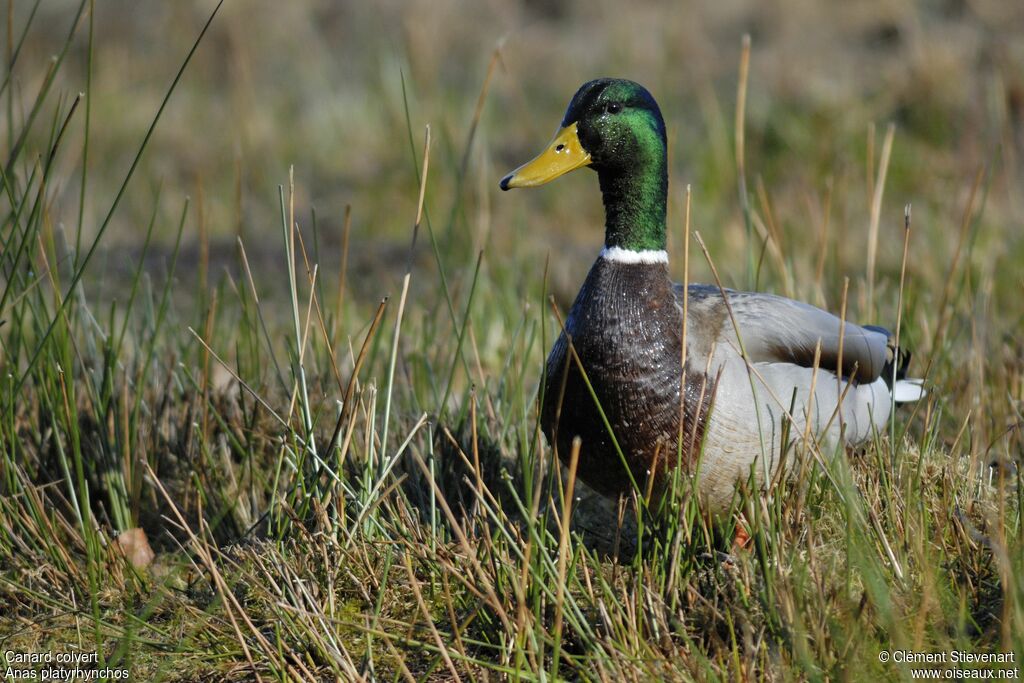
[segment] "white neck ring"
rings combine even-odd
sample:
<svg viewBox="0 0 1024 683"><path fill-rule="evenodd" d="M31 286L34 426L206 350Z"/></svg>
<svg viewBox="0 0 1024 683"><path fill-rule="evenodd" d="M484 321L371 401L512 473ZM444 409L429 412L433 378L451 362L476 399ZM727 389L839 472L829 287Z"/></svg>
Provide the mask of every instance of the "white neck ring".
<svg viewBox="0 0 1024 683"><path fill-rule="evenodd" d="M666 250L634 250L626 249L616 246L609 247L605 246L600 253L600 257L611 262L629 264L668 264L668 255Z"/></svg>

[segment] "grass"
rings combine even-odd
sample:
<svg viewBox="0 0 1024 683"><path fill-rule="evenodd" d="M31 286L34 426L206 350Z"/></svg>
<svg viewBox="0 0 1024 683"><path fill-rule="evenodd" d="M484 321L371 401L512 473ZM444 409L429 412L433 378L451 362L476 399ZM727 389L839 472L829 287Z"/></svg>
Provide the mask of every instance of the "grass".
<svg viewBox="0 0 1024 683"><path fill-rule="evenodd" d="M792 84L769 18L751 44L734 41L702 71L722 81L691 83L695 102L682 102L677 87L654 87L669 119L674 178L695 178L692 194L673 193L671 246L676 276L774 290L900 329L931 392L860 451L823 458L794 440L792 476L744 490L735 503L751 527L750 551L731 552L732 518L711 525L681 482L665 517L653 516L640 498L615 505L594 496L556 461L538 429L535 398L543 359L596 244L600 204L587 176L498 204L495 181L509 167L540 145L576 83L534 84L524 75L551 51L528 30L479 50L458 21L448 26L451 51L476 57L476 75L432 96L429 64L446 64L438 47L410 28L399 68L337 103L349 117L337 131L308 59L299 76L268 67L246 75L247 28L295 31L305 10L271 12L170 10L176 54L156 97L143 87L134 101L114 87L117 30L146 42L145 12L121 25L89 0L62 10L19 6L10 13L4 105L0 424L0 652L97 652L99 666L129 670L134 680L474 680L903 679L912 667L878 659L897 650L1024 654L1024 540L1020 461L1024 371L1020 343L1020 115L1012 97L1024 74L998 55L988 73L953 43L927 42L888 57L907 67L907 79L848 80L837 102L813 96L813 72ZM256 156L230 159L200 104L216 100L218 64L229 64L253 95L270 82L286 101L233 110ZM598 30L621 52L608 58L642 69L650 58L628 29L659 23L667 9L641 9L620 27L597 28L593 15L545 16L539 7L536 33L563 28L571 45ZM935 30L967 29L998 17L939 19L921 8L911 19ZM949 73L989 94L969 102L941 84ZM407 16L429 34L445 14L413 4ZM272 145L274 159L294 153L295 171L258 164L261 145ZM327 189L331 174L355 179L347 203ZM303 91L313 113L294 126L292 103ZM683 225L692 222L707 258L690 252ZM824 28L859 27L867 20L836 16ZM913 200L913 220L905 232L902 206ZM974 663L964 669L1014 671L1002 665ZM901 39L913 21L896 18L896 41ZM893 41L888 24L871 40Z"/></svg>

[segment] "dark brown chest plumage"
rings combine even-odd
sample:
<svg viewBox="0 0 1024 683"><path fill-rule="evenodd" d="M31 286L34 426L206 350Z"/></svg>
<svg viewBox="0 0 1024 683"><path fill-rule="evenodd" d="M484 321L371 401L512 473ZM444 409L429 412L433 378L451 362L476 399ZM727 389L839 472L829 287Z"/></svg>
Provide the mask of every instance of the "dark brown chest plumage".
<svg viewBox="0 0 1024 683"><path fill-rule="evenodd" d="M567 333L637 485L643 486L656 456L658 475L664 474L677 459L680 430L681 342L682 320L665 264L623 264L599 258L592 268L568 315L566 328L549 354L541 417L543 429L550 443L557 446L561 458L568 462L573 438L578 435L582 442L578 472L584 481L607 496L629 491L632 484L568 345ZM690 443L691 424L703 424L707 407L697 410L699 399L687 401L684 416L683 445ZM686 377L687 395L699 393L704 377ZM683 448L685 461L689 448Z"/></svg>

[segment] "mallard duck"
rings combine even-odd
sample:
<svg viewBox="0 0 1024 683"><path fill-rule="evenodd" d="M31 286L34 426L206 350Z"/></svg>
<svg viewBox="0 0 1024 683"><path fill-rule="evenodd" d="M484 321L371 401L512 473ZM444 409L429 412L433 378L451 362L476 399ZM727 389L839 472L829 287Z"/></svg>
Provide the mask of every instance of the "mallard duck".
<svg viewBox="0 0 1024 683"><path fill-rule="evenodd" d="M666 243L667 162L665 125L657 103L645 87L626 79L597 79L584 84L571 99L556 136L539 156L502 178L501 189L539 186L585 165L597 172L605 210L605 243L576 298L548 358L541 394L540 418L543 432L566 463L575 437L581 438L577 475L595 490L612 497L634 489L664 491L675 465L696 476L700 502L712 514L729 508L738 482L752 475L762 484L778 469L784 434L797 441L806 432L828 448L863 442L887 423L893 403L916 400L924 394L920 381L904 379L909 354L899 351L885 328L854 325L811 305L770 294L734 291L703 284L675 285L669 277ZM685 364L682 355L684 295L686 302Z"/></svg>

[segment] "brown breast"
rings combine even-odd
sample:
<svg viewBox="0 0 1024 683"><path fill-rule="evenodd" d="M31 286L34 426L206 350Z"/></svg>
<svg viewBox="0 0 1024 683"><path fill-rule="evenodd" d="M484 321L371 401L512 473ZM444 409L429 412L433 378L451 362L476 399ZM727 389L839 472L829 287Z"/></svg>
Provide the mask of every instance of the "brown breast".
<svg viewBox="0 0 1024 683"><path fill-rule="evenodd" d="M714 389L701 373L686 373L682 432L680 428L681 340L682 320L665 264L619 264L599 258L592 268L569 313L565 331L556 342L548 358L541 413L543 431L562 459L568 463L573 437L582 437L578 475L592 487L610 497L632 490L624 459L634 480L643 490L650 470L656 471L655 485L659 487L678 460L680 442L684 463L689 465L699 448ZM621 450L620 456L580 370L581 364ZM569 352L570 337L580 364Z"/></svg>

